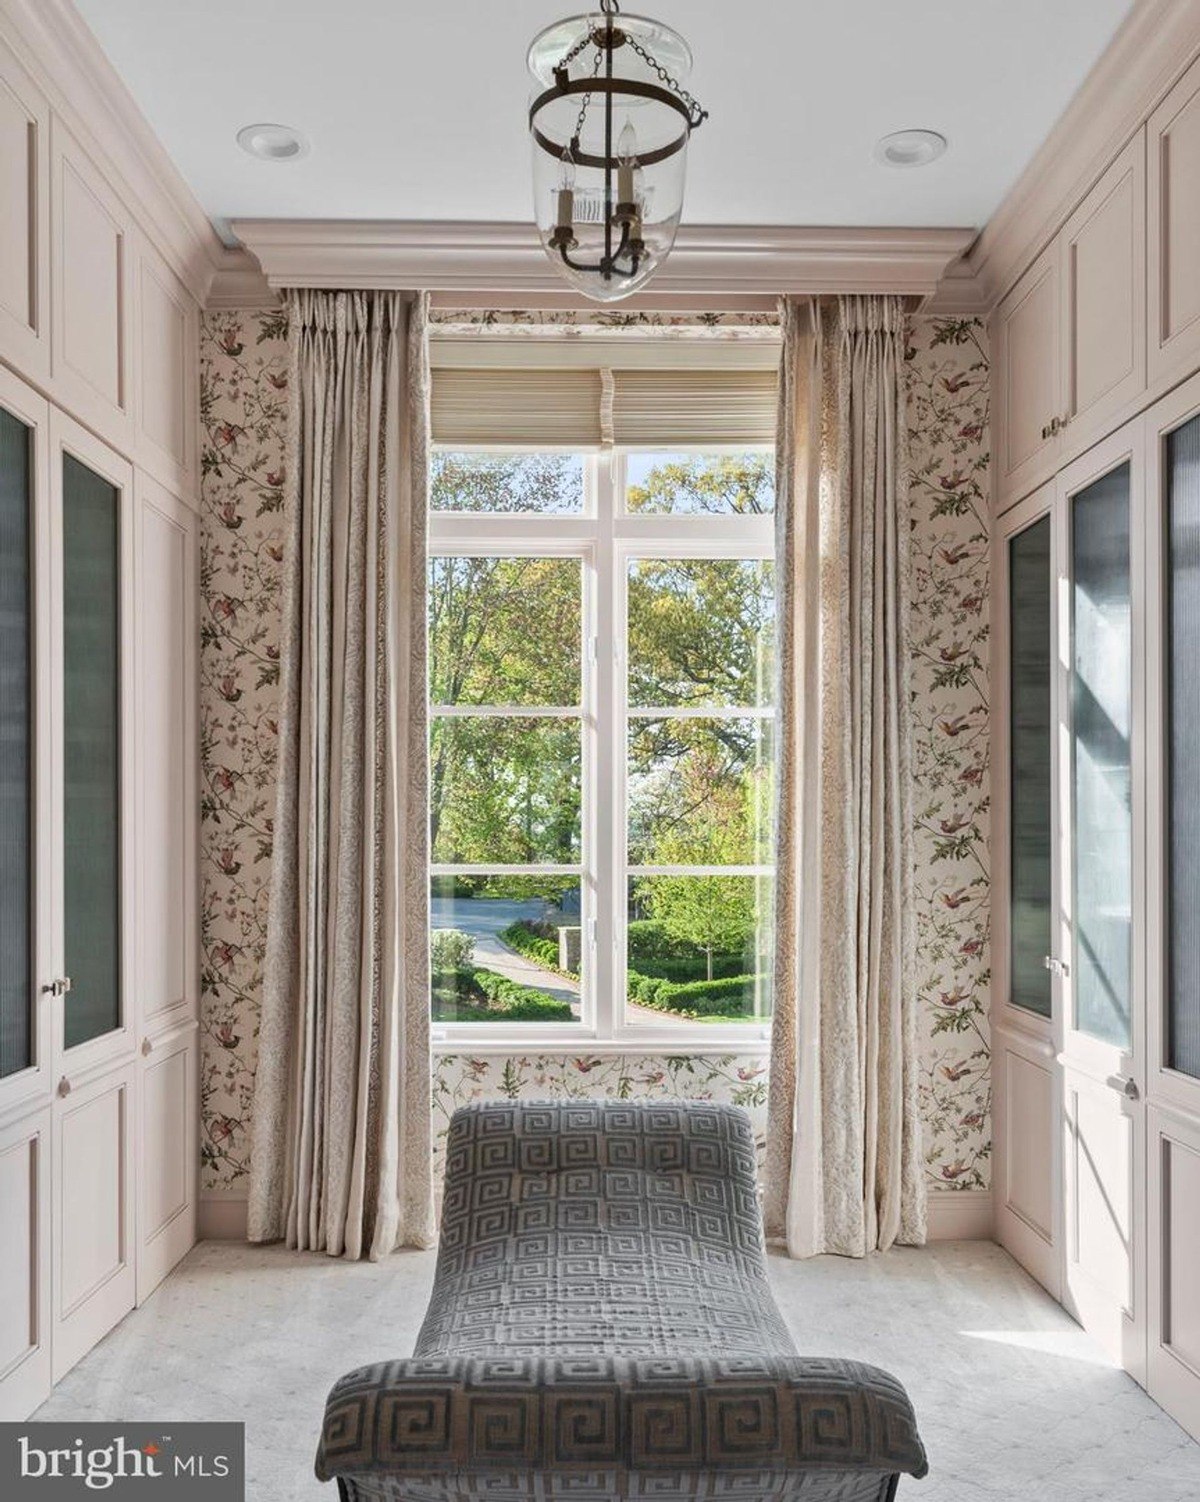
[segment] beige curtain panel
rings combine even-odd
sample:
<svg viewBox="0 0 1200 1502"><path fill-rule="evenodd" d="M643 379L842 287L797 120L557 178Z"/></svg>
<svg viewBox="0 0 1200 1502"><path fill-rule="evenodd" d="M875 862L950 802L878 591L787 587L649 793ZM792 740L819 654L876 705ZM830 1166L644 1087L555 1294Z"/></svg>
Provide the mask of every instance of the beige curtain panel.
<svg viewBox="0 0 1200 1502"><path fill-rule="evenodd" d="M425 300L396 293L299 291L288 294L291 365L281 722L269 923L254 1111L249 1212L249 1237L345 1256L379 1258L400 1245L427 1245L432 1238L427 836L425 548L428 400Z"/></svg>
<svg viewBox="0 0 1200 1502"><path fill-rule="evenodd" d="M844 297L815 304L785 299L778 435L778 577L780 629L780 766L774 1032L770 1076L766 1218L768 1234L797 1258L829 1252L857 1256L901 1242L923 1243L926 1214L918 1113L910 747L908 483L903 359L905 315L898 297Z"/></svg>

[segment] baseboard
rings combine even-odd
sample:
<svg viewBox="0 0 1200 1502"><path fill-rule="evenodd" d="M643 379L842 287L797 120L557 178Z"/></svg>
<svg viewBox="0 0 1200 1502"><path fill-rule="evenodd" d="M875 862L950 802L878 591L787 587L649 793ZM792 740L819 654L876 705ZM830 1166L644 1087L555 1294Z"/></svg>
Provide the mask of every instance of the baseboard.
<svg viewBox="0 0 1200 1502"><path fill-rule="evenodd" d="M957 1240L992 1240L994 1230L992 1191L977 1189L952 1190L932 1189L928 1195L927 1229L929 1242Z"/></svg>
<svg viewBox="0 0 1200 1502"><path fill-rule="evenodd" d="M991 1191L975 1189L955 1191L934 1189L928 1194L928 1241L993 1240L993 1216ZM203 1198L199 1201L197 1231L199 1240L247 1240L247 1200L240 1198Z"/></svg>
<svg viewBox="0 0 1200 1502"><path fill-rule="evenodd" d="M197 1235L199 1240L228 1240L245 1241L247 1237L247 1225L248 1203L245 1198L207 1198L202 1196L198 1202Z"/></svg>

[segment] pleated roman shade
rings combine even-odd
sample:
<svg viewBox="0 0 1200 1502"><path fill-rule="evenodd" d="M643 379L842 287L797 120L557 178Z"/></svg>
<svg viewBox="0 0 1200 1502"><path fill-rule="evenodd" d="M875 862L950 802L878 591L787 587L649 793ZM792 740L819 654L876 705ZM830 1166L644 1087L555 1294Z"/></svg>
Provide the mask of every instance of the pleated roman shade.
<svg viewBox="0 0 1200 1502"><path fill-rule="evenodd" d="M655 448L694 444L755 445L775 442L778 378L775 370L741 369L613 369L611 442L623 446Z"/></svg>
<svg viewBox="0 0 1200 1502"><path fill-rule="evenodd" d="M448 445L503 445L517 447L597 447L604 441L601 423L602 387L601 373L595 369L490 368L436 368L432 371L431 410L431 436L435 442Z"/></svg>
<svg viewBox="0 0 1200 1502"><path fill-rule="evenodd" d="M777 373L773 365L703 365L706 350L695 349L695 364L673 363L670 367L601 365L593 367L578 363L578 350L570 363L505 366L490 361L479 368L434 362L431 398L431 436L436 443L449 446L596 448L612 445L663 450L690 445L744 447L772 444L776 439ZM534 359L546 361L540 350Z"/></svg>

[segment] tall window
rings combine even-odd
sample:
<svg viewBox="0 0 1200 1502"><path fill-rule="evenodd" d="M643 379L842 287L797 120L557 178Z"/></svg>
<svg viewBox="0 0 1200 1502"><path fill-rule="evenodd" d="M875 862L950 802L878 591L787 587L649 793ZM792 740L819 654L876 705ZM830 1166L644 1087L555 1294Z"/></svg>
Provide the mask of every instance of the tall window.
<svg viewBox="0 0 1200 1502"><path fill-rule="evenodd" d="M547 1041L593 1038L664 1047L690 1040L763 1036L770 1013L773 787L773 450L487 452L458 446L435 450L432 466L429 578L432 952L434 1034Z"/></svg>

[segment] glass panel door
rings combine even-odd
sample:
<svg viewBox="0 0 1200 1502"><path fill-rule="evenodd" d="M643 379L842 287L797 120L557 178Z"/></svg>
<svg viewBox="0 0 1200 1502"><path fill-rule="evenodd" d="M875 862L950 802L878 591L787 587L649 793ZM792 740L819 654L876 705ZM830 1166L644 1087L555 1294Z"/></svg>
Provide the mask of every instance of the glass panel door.
<svg viewBox="0 0 1200 1502"><path fill-rule="evenodd" d="M1200 1079L1200 683L1200 416L1196 416L1168 436L1166 450L1167 514L1167 604L1166 617L1168 809L1166 824L1167 847L1168 993L1168 1066Z"/></svg>
<svg viewBox="0 0 1200 1502"><path fill-rule="evenodd" d="M33 477L31 430L15 416L0 408L0 1079L33 1064L33 978L32 635L31 489Z"/></svg>
<svg viewBox="0 0 1200 1502"><path fill-rule="evenodd" d="M1046 1018L1051 1014L1051 975L1045 960L1051 953L1052 846L1051 569L1051 518L1045 515L1009 541L1010 743L1010 1002Z"/></svg>
<svg viewBox="0 0 1200 1502"><path fill-rule="evenodd" d="M1074 1025L1083 1033L1126 1050L1130 1045L1131 999L1131 931L1133 836L1131 782L1132 683L1132 609L1130 552L1130 466L1126 462L1071 498L1071 738Z"/></svg>
<svg viewBox="0 0 1200 1502"><path fill-rule="evenodd" d="M69 1049L120 1027L120 650L119 489L68 454L64 456L62 516L64 935L66 970L72 981L65 1008L65 1044Z"/></svg>

